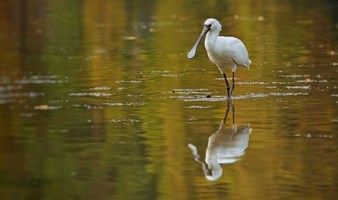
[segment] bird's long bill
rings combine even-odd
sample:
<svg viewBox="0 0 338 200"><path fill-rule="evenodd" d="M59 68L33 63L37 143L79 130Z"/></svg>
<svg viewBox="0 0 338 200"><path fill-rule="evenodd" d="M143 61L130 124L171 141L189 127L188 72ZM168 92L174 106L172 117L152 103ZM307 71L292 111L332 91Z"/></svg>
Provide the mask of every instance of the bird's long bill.
<svg viewBox="0 0 338 200"><path fill-rule="evenodd" d="M194 57L196 53L197 48L201 40L206 34L210 29L208 27L204 27L199 37L194 45L188 54L187 57L190 59Z"/></svg>

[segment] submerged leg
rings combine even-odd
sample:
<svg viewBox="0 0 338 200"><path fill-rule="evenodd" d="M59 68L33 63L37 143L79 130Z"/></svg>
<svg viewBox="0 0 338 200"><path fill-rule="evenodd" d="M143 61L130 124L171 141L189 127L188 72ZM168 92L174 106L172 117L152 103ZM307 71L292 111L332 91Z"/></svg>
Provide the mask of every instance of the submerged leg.
<svg viewBox="0 0 338 200"><path fill-rule="evenodd" d="M235 122L235 108L233 104L231 103L232 112L233 124L234 126Z"/></svg>
<svg viewBox="0 0 338 200"><path fill-rule="evenodd" d="M227 80L226 74L224 73L223 72L223 76L225 80L227 89L228 99L230 99L230 95L231 96L229 82Z"/></svg>
<svg viewBox="0 0 338 200"><path fill-rule="evenodd" d="M224 125L225 124L228 116L229 111L230 101L228 101L227 104L227 106L225 114L223 121Z"/></svg>
<svg viewBox="0 0 338 200"><path fill-rule="evenodd" d="M232 137L233 140L236 140L236 136L241 133L237 131L237 127L235 119L235 107L232 103L231 107L232 105L232 120L233 118L232 125L232 129L233 133L235 133Z"/></svg>
<svg viewBox="0 0 338 200"><path fill-rule="evenodd" d="M235 86L234 73L233 71L232 74L232 83L231 94L232 96L232 92L234 91Z"/></svg>

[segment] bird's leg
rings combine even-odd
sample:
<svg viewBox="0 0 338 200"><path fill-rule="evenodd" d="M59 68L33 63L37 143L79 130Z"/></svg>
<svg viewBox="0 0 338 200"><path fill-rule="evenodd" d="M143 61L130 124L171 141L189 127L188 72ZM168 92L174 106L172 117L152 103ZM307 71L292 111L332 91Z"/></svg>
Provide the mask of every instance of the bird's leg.
<svg viewBox="0 0 338 200"><path fill-rule="evenodd" d="M232 74L232 83L231 94L232 96L232 92L234 91L235 86L234 73L233 71Z"/></svg>
<svg viewBox="0 0 338 200"><path fill-rule="evenodd" d="M233 124L235 124L235 109L233 104L231 103L232 112Z"/></svg>
<svg viewBox="0 0 338 200"><path fill-rule="evenodd" d="M233 140L235 140L237 135L240 133L237 131L237 126L235 120L235 107L232 103L231 107L232 105L232 119L233 117L232 126L232 130L234 134L232 137Z"/></svg>
<svg viewBox="0 0 338 200"><path fill-rule="evenodd" d="M224 125L225 124L228 116L229 110L230 100L229 102L228 100L227 105L225 116L223 120Z"/></svg>
<svg viewBox="0 0 338 200"><path fill-rule="evenodd" d="M228 81L225 73L223 73L223 74L226 84L228 96L229 101L230 100L230 96L231 96L230 92L230 88L229 83Z"/></svg>

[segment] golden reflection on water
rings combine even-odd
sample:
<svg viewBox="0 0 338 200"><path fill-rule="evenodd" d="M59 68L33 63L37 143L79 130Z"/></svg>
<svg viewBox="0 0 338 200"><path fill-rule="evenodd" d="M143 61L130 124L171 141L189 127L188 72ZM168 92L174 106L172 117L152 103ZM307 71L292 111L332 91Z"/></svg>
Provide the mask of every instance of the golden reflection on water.
<svg viewBox="0 0 338 200"><path fill-rule="evenodd" d="M0 8L0 137L0 192L5 199L33 198L136 199L217 199L221 198L238 199L263 199L268 196L273 199L294 198L334 199L337 195L337 70L337 4L332 1L286 1L282 3L271 1L224 1L220 2L212 1L112 1L28 1L0 1ZM251 132L249 145L239 162L223 166L223 174L214 182L207 181L201 171L201 165L195 164L188 143L195 145L201 154L207 148L210 134L219 128L219 122L226 107L224 82L216 67L209 61L202 45L194 61L186 59L186 55L200 31L201 24L208 17L218 18L223 26L222 35L233 35L241 39L246 45L253 63L250 70L238 70L236 77L237 86L234 95L234 103L236 107L236 125L250 124Z"/></svg>

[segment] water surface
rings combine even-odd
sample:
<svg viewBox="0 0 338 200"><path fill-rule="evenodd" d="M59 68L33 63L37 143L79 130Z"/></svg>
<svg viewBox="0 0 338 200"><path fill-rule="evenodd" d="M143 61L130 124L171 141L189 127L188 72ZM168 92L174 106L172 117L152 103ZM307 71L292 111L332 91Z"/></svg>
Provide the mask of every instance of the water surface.
<svg viewBox="0 0 338 200"><path fill-rule="evenodd" d="M200 2L190 1L171 2L167 1L43 1L27 1L4 1L0 3L0 165L0 194L3 199L221 199L331 199L337 198L338 178L338 144L337 133L338 114L337 3L333 1L239 2L230 0L221 2L207 1ZM228 109L224 80L216 67L208 60L204 47L200 46L194 59L187 59L186 55L199 35L204 20L209 17L218 18L223 26L221 34L237 36L245 43L253 63L249 70L239 69L236 74L236 87L233 99L233 108ZM216 163L220 174L210 182L208 176L212 155L222 155Z"/></svg>

